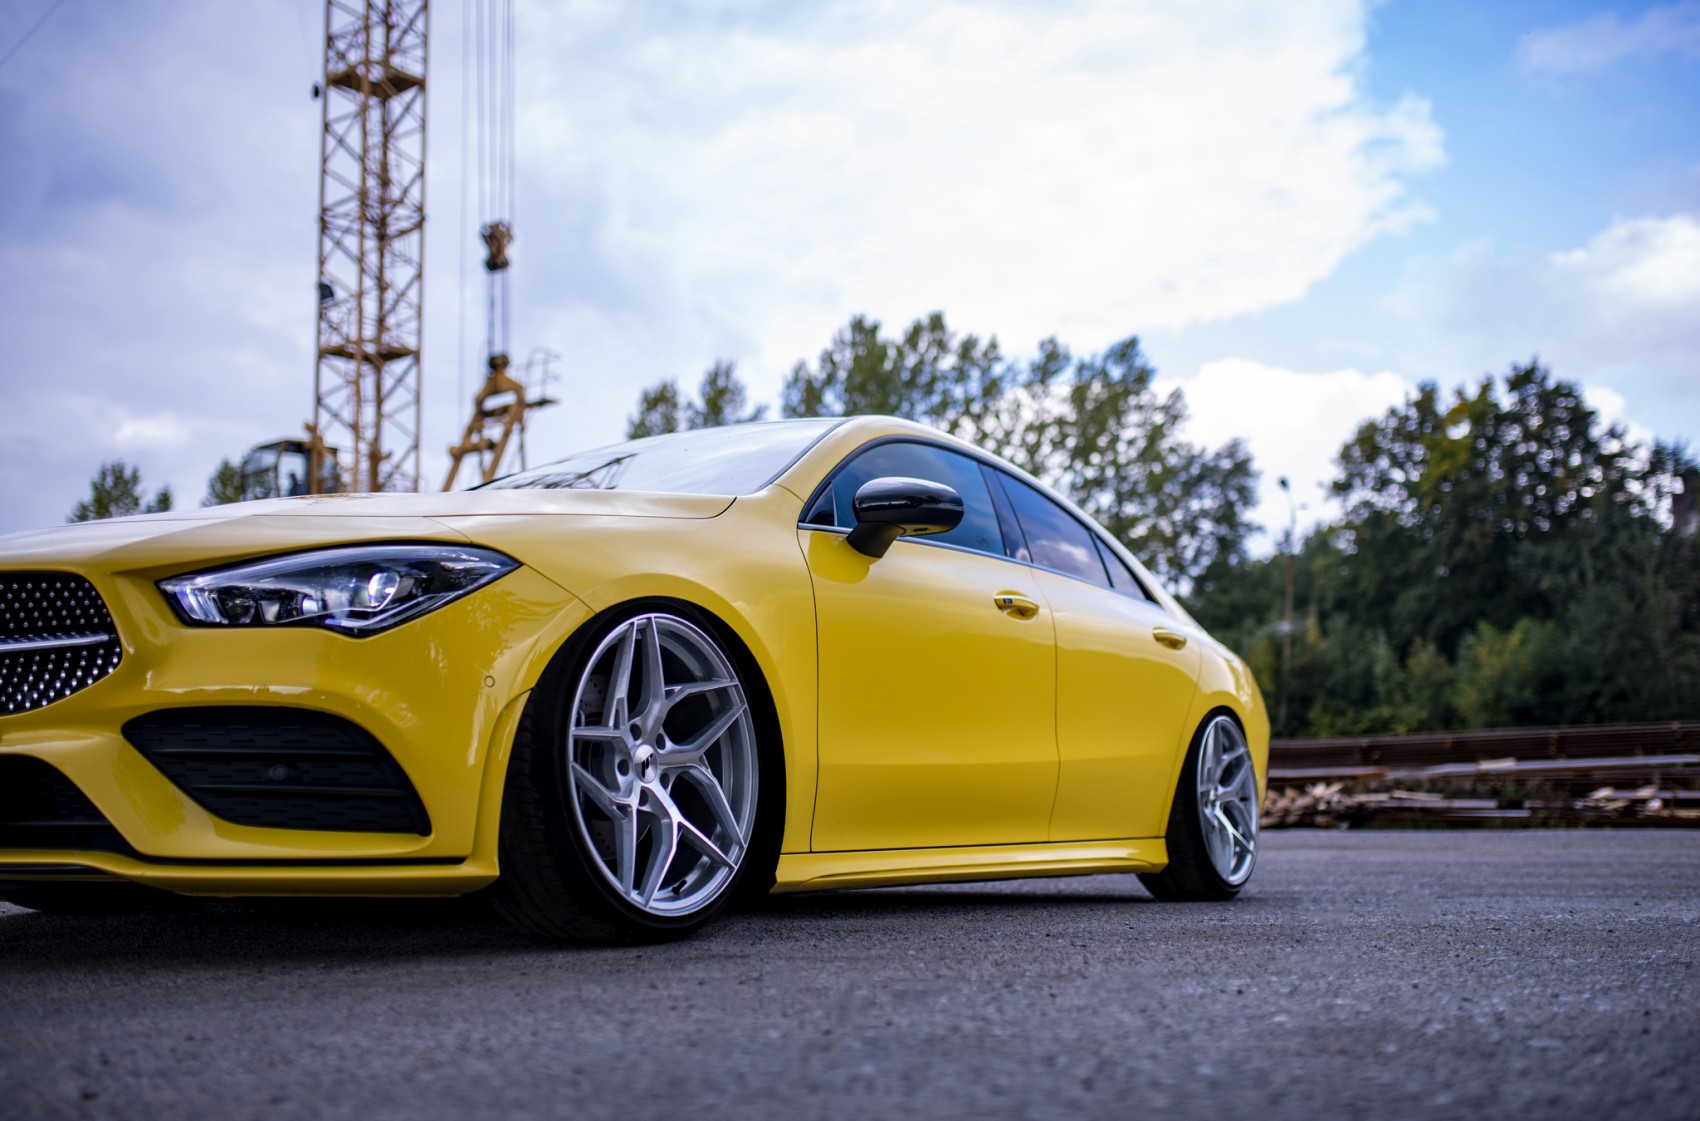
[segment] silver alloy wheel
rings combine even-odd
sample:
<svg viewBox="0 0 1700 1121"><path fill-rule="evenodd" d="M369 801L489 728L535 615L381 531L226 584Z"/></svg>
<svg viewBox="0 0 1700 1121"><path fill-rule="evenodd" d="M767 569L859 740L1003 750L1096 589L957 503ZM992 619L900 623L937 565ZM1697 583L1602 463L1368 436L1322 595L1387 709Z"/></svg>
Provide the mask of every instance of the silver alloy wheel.
<svg viewBox="0 0 1700 1121"><path fill-rule="evenodd" d="M656 916L685 916L711 903L729 884L747 852L757 801L757 758L754 725L738 674L714 640L690 623L669 614L645 614L623 622L598 645L577 685L567 738L570 799L580 835L604 879L631 905Z"/></svg>
<svg viewBox="0 0 1700 1121"><path fill-rule="evenodd" d="M1196 774L1199 817L1206 848L1214 869L1226 884L1237 887L1248 879L1255 863L1258 832L1258 805L1257 784L1249 749L1237 724L1224 714L1213 719L1203 734Z"/></svg>

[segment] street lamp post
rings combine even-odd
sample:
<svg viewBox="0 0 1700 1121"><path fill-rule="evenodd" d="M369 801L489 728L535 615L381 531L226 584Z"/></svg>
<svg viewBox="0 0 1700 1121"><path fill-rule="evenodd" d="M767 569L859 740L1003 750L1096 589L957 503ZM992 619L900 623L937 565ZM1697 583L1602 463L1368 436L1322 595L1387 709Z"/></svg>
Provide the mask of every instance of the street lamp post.
<svg viewBox="0 0 1700 1121"><path fill-rule="evenodd" d="M1278 485L1287 498L1289 509L1289 526L1284 540L1285 574L1284 614L1282 626L1282 652L1280 693L1278 701L1277 729L1285 729L1288 707L1289 680L1292 642L1294 593L1294 549L1296 530L1296 508L1293 502L1288 477L1278 477Z"/></svg>

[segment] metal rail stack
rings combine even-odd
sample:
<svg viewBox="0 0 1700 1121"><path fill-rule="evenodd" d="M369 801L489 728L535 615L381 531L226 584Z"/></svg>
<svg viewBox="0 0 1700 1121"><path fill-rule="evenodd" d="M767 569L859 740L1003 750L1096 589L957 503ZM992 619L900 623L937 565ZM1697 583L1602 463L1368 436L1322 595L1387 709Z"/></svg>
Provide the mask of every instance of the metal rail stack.
<svg viewBox="0 0 1700 1121"><path fill-rule="evenodd" d="M1700 721L1676 721L1668 723L1470 731L1408 736L1275 740L1271 746L1269 790L1262 813L1265 827L1399 825L1416 826L1527 825L1700 826Z"/></svg>

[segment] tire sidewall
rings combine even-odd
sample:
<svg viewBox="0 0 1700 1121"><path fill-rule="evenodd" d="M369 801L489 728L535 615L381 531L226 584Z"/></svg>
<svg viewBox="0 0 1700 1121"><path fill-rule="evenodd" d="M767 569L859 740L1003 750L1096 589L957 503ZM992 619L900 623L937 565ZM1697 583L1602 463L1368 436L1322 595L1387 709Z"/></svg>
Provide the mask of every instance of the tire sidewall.
<svg viewBox="0 0 1700 1121"><path fill-rule="evenodd" d="M1252 867L1238 884L1231 883L1220 874L1211 858L1205 836L1197 789L1197 773L1201 763L1204 737L1217 720L1225 718L1233 722L1243 739L1244 734L1233 714L1225 709L1209 713L1197 728L1177 785L1175 810L1171 817L1171 838L1177 825L1192 859L1194 874L1206 883L1211 892L1225 898L1238 894L1255 872L1257 854L1254 850Z"/></svg>
<svg viewBox="0 0 1700 1121"><path fill-rule="evenodd" d="M784 787L772 764L766 714L760 711L770 701L740 643L726 641L727 628L713 617L689 605L670 600L640 600L608 610L577 630L556 654L534 688L524 717L531 733L514 750L527 753L523 768L540 795L541 824L555 874L580 905L642 940L661 940L690 933L720 913L758 872L767 854L757 848L770 818L770 786ZM656 915L637 908L609 884L580 827L571 802L567 739L573 703L584 674L605 637L633 618L653 614L666 615L687 623L709 637L736 671L752 716L756 740L757 806L750 839L738 869L711 901L686 915Z"/></svg>

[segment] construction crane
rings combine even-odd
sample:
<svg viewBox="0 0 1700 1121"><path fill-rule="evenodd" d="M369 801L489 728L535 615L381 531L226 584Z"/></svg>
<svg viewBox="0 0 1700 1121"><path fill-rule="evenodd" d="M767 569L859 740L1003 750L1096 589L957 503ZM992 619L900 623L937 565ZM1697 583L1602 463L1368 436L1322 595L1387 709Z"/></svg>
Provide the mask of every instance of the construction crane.
<svg viewBox="0 0 1700 1121"><path fill-rule="evenodd" d="M326 0L324 77L313 93L322 99L317 286L318 303L314 414L304 436L285 437L250 449L241 466L244 498L354 491L417 490L419 481L420 375L423 281L428 0Z"/></svg>
<svg viewBox="0 0 1700 1121"><path fill-rule="evenodd" d="M251 448L241 466L245 498L345 491L418 491L420 480L421 364L429 0L326 0L324 73L314 95L322 97L317 332L314 415L305 432ZM476 90L476 110L463 125L477 138L477 200L486 255L486 350L483 379L461 442L450 449L449 490L469 457L485 482L496 476L514 451L523 463L526 414L553 401L527 388L548 383L554 353L538 348L521 371L510 369L507 250L513 238L515 24L513 0L465 0L469 91Z"/></svg>
<svg viewBox="0 0 1700 1121"><path fill-rule="evenodd" d="M476 148L477 201L484 252L486 330L483 380L474 397L473 408L460 441L449 448L450 466L442 489L452 490L465 462L472 459L479 481L488 482L500 473L512 450L524 466L524 434L528 412L556 402L540 393L534 395L531 381L547 385L550 351L536 351L523 376L516 376L510 356L509 249L514 239L515 90L514 73L515 29L513 0L468 0L467 48L471 65L465 78L477 98L471 126Z"/></svg>
<svg viewBox="0 0 1700 1121"><path fill-rule="evenodd" d="M314 418L307 431L310 490L417 491L419 487L420 361L423 298L428 0L327 0L322 128L318 279L319 306Z"/></svg>

